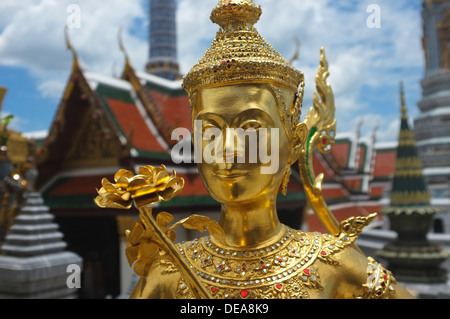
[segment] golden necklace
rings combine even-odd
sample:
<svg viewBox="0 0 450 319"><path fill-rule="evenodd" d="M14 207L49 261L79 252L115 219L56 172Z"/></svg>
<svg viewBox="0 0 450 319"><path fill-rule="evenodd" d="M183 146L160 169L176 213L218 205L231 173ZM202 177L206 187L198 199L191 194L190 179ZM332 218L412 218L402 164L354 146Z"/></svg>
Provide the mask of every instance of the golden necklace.
<svg viewBox="0 0 450 319"><path fill-rule="evenodd" d="M179 251L201 279L214 298L224 299L249 298L309 298L308 289L322 289L319 273L313 263L318 259L327 263L336 264L331 255L355 241L351 237L341 236L324 235L317 233L308 233L287 228L284 236L276 243L252 250L227 249L215 245L208 236L179 244ZM190 292L182 279L177 290L177 298L190 298Z"/></svg>

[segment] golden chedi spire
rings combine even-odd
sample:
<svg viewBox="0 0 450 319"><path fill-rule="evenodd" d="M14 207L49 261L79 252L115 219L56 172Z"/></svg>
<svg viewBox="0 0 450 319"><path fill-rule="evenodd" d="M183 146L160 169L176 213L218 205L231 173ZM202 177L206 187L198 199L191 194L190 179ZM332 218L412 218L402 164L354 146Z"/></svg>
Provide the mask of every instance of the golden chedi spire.
<svg viewBox="0 0 450 319"><path fill-rule="evenodd" d="M430 205L430 196L422 169L422 163L419 157L414 132L410 129L404 90L403 82L400 82L400 97L401 119L396 161L390 197L390 205L383 209L383 213L388 214L394 213L399 214L405 213L410 214L415 212L424 213L436 213L441 211L435 207Z"/></svg>
<svg viewBox="0 0 450 319"><path fill-rule="evenodd" d="M271 82L296 93L303 80L303 73L293 68L276 50L264 40L253 25L259 20L262 11L260 6L256 5L250 0L220 0L211 13L211 20L220 26L215 38L203 57L190 71L184 78L183 88L190 94L204 87L211 86L245 82Z"/></svg>
<svg viewBox="0 0 450 319"><path fill-rule="evenodd" d="M229 31L234 28L245 27L252 27L259 19L262 12L261 7L256 5L250 0L220 0L216 7L213 10L210 17L212 21L217 24L223 29Z"/></svg>
<svg viewBox="0 0 450 319"><path fill-rule="evenodd" d="M394 176L392 182L389 205L380 211L389 218L390 229L396 232L397 236L394 240L386 244L382 249L377 252L378 257L383 258L388 264L388 268L394 273L396 278L401 281L414 283L443 283L447 281L447 272L440 266L448 257L448 253L442 245L428 242L427 235L432 227L435 214L444 212L438 207L431 205L431 199L422 169L422 165L416 145L414 134L409 125L403 83L400 84L401 119Z"/></svg>

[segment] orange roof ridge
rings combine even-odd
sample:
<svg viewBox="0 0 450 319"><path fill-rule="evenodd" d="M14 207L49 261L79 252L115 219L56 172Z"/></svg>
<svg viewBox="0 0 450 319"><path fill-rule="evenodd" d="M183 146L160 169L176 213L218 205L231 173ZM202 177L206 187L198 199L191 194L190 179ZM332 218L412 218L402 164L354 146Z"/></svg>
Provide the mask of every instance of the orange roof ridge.
<svg viewBox="0 0 450 319"><path fill-rule="evenodd" d="M171 135L173 128L166 120L163 115L161 111L150 95L147 89L141 83L139 78L131 65L127 59L125 66L124 73L124 78L130 82L153 122L160 134L168 145L173 146L177 142L171 139Z"/></svg>

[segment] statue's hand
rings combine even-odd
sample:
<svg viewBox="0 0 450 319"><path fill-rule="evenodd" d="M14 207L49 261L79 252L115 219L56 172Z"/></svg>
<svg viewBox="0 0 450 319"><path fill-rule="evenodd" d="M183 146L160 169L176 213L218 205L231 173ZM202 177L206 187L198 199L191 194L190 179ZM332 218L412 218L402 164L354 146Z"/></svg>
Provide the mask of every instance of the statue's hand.
<svg viewBox="0 0 450 319"><path fill-rule="evenodd" d="M135 223L131 231L127 230L126 234L128 241L126 250L126 254L129 265L133 266L135 273L142 277L155 261L160 259L163 255L166 260L171 255L166 255L165 250L165 245L154 233L142 214L140 220ZM170 240L174 241L176 238L176 234L174 230L166 227L174 218L171 214L164 212L157 215L156 221L158 225L164 232Z"/></svg>
<svg viewBox="0 0 450 319"><path fill-rule="evenodd" d="M126 231L128 242L126 250L126 256L131 267L134 263L134 270L140 277L146 272L143 270L149 268L153 262L159 259L163 256L170 259L170 254L165 254L166 248L165 246L152 231L145 219L141 215L141 219L136 223L131 231ZM187 229L194 229L203 232L206 230L219 242L225 243L225 235L223 230L217 222L205 216L194 214L169 226L174 219L172 215L166 212L162 212L156 216L156 221L159 226L165 233L170 240L175 241L176 237L175 229L181 225Z"/></svg>

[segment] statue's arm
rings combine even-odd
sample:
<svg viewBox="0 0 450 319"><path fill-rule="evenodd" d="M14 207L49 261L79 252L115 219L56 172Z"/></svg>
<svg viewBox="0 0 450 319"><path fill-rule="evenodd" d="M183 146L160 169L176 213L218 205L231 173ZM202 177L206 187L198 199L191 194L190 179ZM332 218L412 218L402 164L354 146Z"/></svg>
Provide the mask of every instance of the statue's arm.
<svg viewBox="0 0 450 319"><path fill-rule="evenodd" d="M341 294L347 298L370 299L411 299L415 298L407 289L397 282L393 274L378 262L372 258L366 256L352 247L349 247L341 252L342 269L345 275L341 277L346 283L348 291L341 291Z"/></svg>

